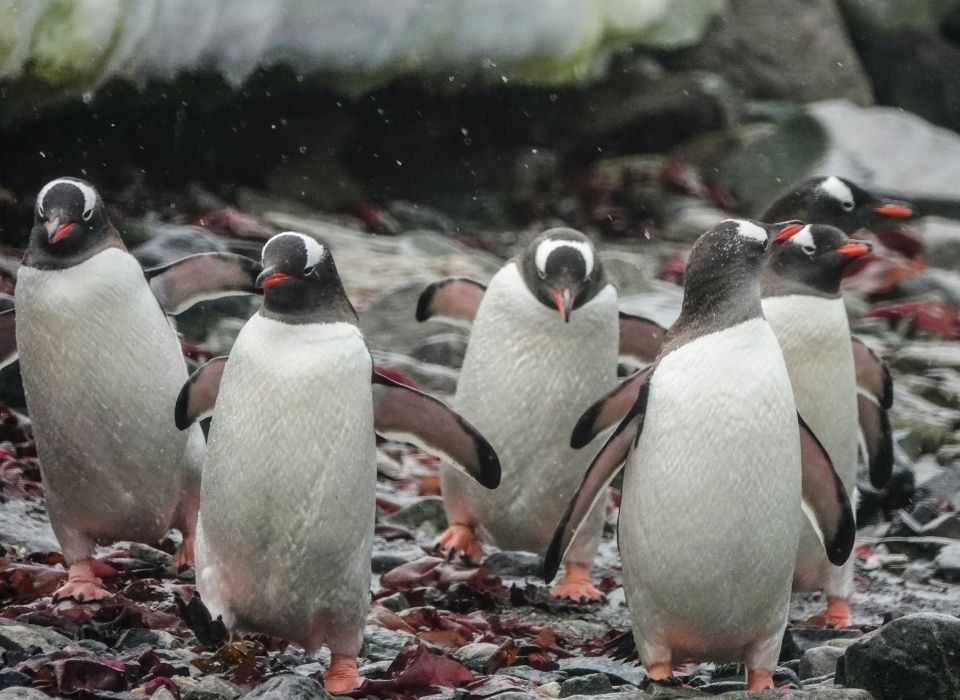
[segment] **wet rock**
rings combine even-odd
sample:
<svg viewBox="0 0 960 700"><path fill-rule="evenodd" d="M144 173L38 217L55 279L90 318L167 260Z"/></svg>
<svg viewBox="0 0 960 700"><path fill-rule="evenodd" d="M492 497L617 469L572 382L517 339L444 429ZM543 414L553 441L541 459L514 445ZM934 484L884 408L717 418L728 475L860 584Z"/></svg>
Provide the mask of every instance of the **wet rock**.
<svg viewBox="0 0 960 700"><path fill-rule="evenodd" d="M549 683L559 683L566 679L567 675L563 673L543 671L524 665L519 665L500 669L496 673L496 675L506 675L528 680L539 686Z"/></svg>
<svg viewBox="0 0 960 700"><path fill-rule="evenodd" d="M132 255L146 268L168 264L186 256L200 253L228 251L228 247L224 241L201 227L166 224L153 224L150 228L152 239L130 251Z"/></svg>
<svg viewBox="0 0 960 700"><path fill-rule="evenodd" d="M0 503L0 541L6 545L15 545L24 547L29 551L57 551L59 546L51 527L45 506L41 501L18 498L10 498Z"/></svg>
<svg viewBox="0 0 960 700"><path fill-rule="evenodd" d="M393 660L407 642L413 639L410 635L385 629L377 626L367 625L364 631L364 647L361 655L370 661Z"/></svg>
<svg viewBox="0 0 960 700"><path fill-rule="evenodd" d="M788 627L784 635L780 655L781 660L799 659L807 650L822 646L831 641L841 639L855 639L863 636L863 632L857 629L850 628L842 629L835 629L810 626L812 627Z"/></svg>
<svg viewBox="0 0 960 700"><path fill-rule="evenodd" d="M259 698L263 700L324 700L334 697L326 692L321 684L314 680L293 674L284 674L270 679L242 697L247 698Z"/></svg>
<svg viewBox="0 0 960 700"><path fill-rule="evenodd" d="M41 691L26 687L10 687L0 690L0 700L48 700L48 696Z"/></svg>
<svg viewBox="0 0 960 700"><path fill-rule="evenodd" d="M960 583L960 541L959 543L946 545L939 553L934 561L935 572L938 577L944 580L956 583Z"/></svg>
<svg viewBox="0 0 960 700"><path fill-rule="evenodd" d="M0 689L19 687L27 687L32 685L32 678L25 674L8 668L0 671Z"/></svg>
<svg viewBox="0 0 960 700"><path fill-rule="evenodd" d="M155 692L150 696L154 700L178 700L167 688L161 687Z"/></svg>
<svg viewBox="0 0 960 700"><path fill-rule="evenodd" d="M559 697L563 698L578 695L587 695L591 696L614 692L608 676L604 673L595 673L576 677L563 682L561 685Z"/></svg>
<svg viewBox="0 0 960 700"><path fill-rule="evenodd" d="M4 619L0 621L0 647L6 650L22 652L33 654L40 653L50 653L71 644L72 640L50 628L25 623L15 622Z"/></svg>
<svg viewBox="0 0 960 700"><path fill-rule="evenodd" d="M777 689L770 689L762 691L739 691L723 694L724 700L875 700L869 692L859 689L835 688L812 688L808 690L790 690L785 692Z"/></svg>
<svg viewBox="0 0 960 700"><path fill-rule="evenodd" d="M388 212L404 230L429 230L441 233L449 233L455 229L456 225L452 219L440 211L419 203L402 200L396 200L389 203Z"/></svg>
<svg viewBox="0 0 960 700"><path fill-rule="evenodd" d="M714 696L692 688L676 687L665 686L656 684L649 684L644 692L652 698L659 700L683 700L687 698L710 698Z"/></svg>
<svg viewBox="0 0 960 700"><path fill-rule="evenodd" d="M541 557L531 552L511 551L500 551L489 554L483 561L484 566L493 574L498 576L531 577L541 575L543 564Z"/></svg>
<svg viewBox="0 0 960 700"><path fill-rule="evenodd" d="M576 657L558 660L558 670L572 676L586 675L598 673L603 673L618 684L628 683L634 686L639 686L647 676L641 667L616 661L604 656L600 657Z"/></svg>
<svg viewBox="0 0 960 700"><path fill-rule="evenodd" d="M863 105L873 104L871 85L845 29L844 23L833 0L816 0L800 3L789 0L733 0L727 4L724 12L713 20L703 40L695 46L668 55L664 60L671 68L698 68L718 71L734 85L753 97L809 102L835 97L845 97ZM755 40L757 36L778 36L778 42L766 44ZM803 61L793 60L800 55L805 56ZM784 26L791 27L789 32L781 31Z"/></svg>
<svg viewBox="0 0 960 700"><path fill-rule="evenodd" d="M478 673L482 673L486 667L491 658L495 655L499 648L498 644L482 642L466 644L454 653L454 658L471 670Z"/></svg>
<svg viewBox="0 0 960 700"><path fill-rule="evenodd" d="M372 573L377 574L383 574L388 572L397 567L407 563L410 559L401 555L396 554L389 552L374 553L371 558L371 565Z"/></svg>
<svg viewBox="0 0 960 700"><path fill-rule="evenodd" d="M835 673L837 659L843 655L844 650L840 648L831 646L821 646L806 650L800 660L798 675L803 680L820 677Z"/></svg>
<svg viewBox="0 0 960 700"><path fill-rule="evenodd" d="M182 700L232 700L241 696L243 691L237 686L217 676L209 675L202 678L197 685L183 694Z"/></svg>
<svg viewBox="0 0 960 700"><path fill-rule="evenodd" d="M159 634L152 630L147 629L135 628L123 632L115 645L118 649L133 649L141 645L156 646L159 642Z"/></svg>
<svg viewBox="0 0 960 700"><path fill-rule="evenodd" d="M947 698L960 696L960 620L951 616L929 613L921 613L900 618L870 633L849 647L838 664L836 682L841 685L868 690L877 700L926 700L930 698Z"/></svg>
<svg viewBox="0 0 960 700"><path fill-rule="evenodd" d="M447 527L447 520L442 497L427 496L420 499L385 518L385 522L413 529L422 528L425 524L429 524L437 531L441 531Z"/></svg>

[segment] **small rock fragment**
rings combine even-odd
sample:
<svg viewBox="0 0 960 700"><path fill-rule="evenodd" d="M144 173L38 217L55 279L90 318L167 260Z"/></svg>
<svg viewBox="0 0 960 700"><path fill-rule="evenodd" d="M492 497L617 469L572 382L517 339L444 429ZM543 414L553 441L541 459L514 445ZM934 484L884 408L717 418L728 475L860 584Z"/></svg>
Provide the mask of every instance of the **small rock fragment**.
<svg viewBox="0 0 960 700"><path fill-rule="evenodd" d="M559 697L563 698L576 695L596 695L613 692L613 688L607 675L603 673L596 673L572 678L561 684Z"/></svg>

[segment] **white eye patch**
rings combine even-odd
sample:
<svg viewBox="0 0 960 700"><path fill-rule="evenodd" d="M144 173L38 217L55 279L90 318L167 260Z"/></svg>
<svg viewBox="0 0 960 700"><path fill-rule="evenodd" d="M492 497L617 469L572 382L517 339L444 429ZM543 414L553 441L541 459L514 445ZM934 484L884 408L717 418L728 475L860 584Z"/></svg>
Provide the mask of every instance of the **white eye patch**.
<svg viewBox="0 0 960 700"><path fill-rule="evenodd" d="M551 254L560 247L568 247L577 251L583 259L585 264L586 276L589 277L593 271L594 263L594 255L592 246L585 242L559 239L550 239L542 242L538 245L535 256L535 263L538 270L541 274L545 274L547 262Z"/></svg>
<svg viewBox="0 0 960 700"><path fill-rule="evenodd" d="M769 237L767 231L763 228L747 220L727 220L736 223L738 230L738 234L743 237L755 240L763 243L767 242Z"/></svg>
<svg viewBox="0 0 960 700"><path fill-rule="evenodd" d="M84 205L82 213L82 218L86 221L92 216L93 210L96 204L97 195L94 189L85 183L65 178L61 178L48 182L41 190L37 199L39 213L43 216L43 203L46 196L52 188L58 185L65 184L74 187L80 191L84 200Z"/></svg>
<svg viewBox="0 0 960 700"><path fill-rule="evenodd" d="M852 192L848 186L839 178L835 176L831 176L822 181L818 187L822 192L841 203L841 204L846 211L854 208L854 197Z"/></svg>
<svg viewBox="0 0 960 700"><path fill-rule="evenodd" d="M323 258L326 252L325 246L314 239L301 233L290 231L277 234L268 241L267 246L264 247L264 252L270 243L281 237L297 237L303 242L306 254L306 260L304 270L310 269L317 265Z"/></svg>
<svg viewBox="0 0 960 700"><path fill-rule="evenodd" d="M800 247L806 252L814 253L816 249L816 245L809 225L802 228L798 233L789 238L789 242Z"/></svg>

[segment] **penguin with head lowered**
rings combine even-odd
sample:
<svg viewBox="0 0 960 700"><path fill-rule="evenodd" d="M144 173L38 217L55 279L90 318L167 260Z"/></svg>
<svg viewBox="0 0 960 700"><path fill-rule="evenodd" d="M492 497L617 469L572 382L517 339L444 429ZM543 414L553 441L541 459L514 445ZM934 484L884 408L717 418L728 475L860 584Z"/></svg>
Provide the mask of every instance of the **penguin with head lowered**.
<svg viewBox="0 0 960 700"><path fill-rule="evenodd" d="M846 560L853 546L854 526L849 501L824 449L797 414L789 378L776 337L761 313L760 283L769 231L762 225L747 220L727 220L702 235L691 252L680 317L669 330L657 361L644 374L640 390L621 423L597 454L557 528L545 561L545 579L553 578L563 554L621 466L626 463L620 512L619 538L625 590L638 652L651 680L671 677L673 665L687 659L745 662L749 690L771 687L788 613L794 563L804 512L816 523L829 559L837 565Z"/></svg>
<svg viewBox="0 0 960 700"><path fill-rule="evenodd" d="M18 357L39 456L50 520L69 567L68 581L53 597L90 601L107 597L93 559L95 544L126 540L157 543L172 526L180 530L184 541L174 561L182 566L193 563L193 539L198 503L203 436L198 427L181 434L170 419L187 370L176 333L161 305L174 313L203 298L253 292L259 266L252 260L229 254L201 254L145 272L127 250L107 217L101 197L88 182L66 177L48 182L38 194L28 250L18 273L14 310L7 312L2 328L15 331L15 339L4 338L5 365Z"/></svg>
<svg viewBox="0 0 960 700"><path fill-rule="evenodd" d="M484 488L495 488L500 478L498 458L484 437L443 403L375 372L353 308L344 292L330 249L305 235L287 232L272 237L262 251L263 270L257 281L264 291L264 307L242 328L229 357L212 360L194 373L181 392L175 419L182 429L213 411L205 462L197 540L197 586L210 610L234 630L269 634L299 643L311 653L325 643L333 655L324 683L330 691L351 690L360 684L356 663L369 604L370 558L374 532L376 467L375 433L406 440L447 459Z"/></svg>
<svg viewBox="0 0 960 700"><path fill-rule="evenodd" d="M589 463L589 456L569 448L568 436L584 407L615 384L618 354L631 352L630 338L646 335L632 327L632 319L618 315L616 290L608 280L590 239L573 229L554 229L546 231L496 273L487 287L466 279L448 279L433 284L422 293L416 314L419 321L438 315L470 320L473 326L452 405L490 440L501 458L504 479L496 491L483 489L451 468L441 467L442 492L450 526L440 537L440 547L478 562L483 557L478 538L502 548L544 553L555 525ZM601 537L605 504L599 503L566 556L564 578L553 591L558 597L600 599L601 593L590 582L589 571Z"/></svg>

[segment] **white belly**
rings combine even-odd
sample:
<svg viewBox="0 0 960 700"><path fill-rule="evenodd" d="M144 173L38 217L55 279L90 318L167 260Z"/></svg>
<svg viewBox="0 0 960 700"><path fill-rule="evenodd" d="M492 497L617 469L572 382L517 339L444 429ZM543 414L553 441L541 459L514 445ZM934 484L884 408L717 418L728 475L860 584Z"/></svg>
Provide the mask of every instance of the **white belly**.
<svg viewBox="0 0 960 700"><path fill-rule="evenodd" d="M60 271L43 271L21 266L16 290L17 338L24 385L37 443L52 522L63 547L67 530L103 541L122 539L155 541L169 528L186 470L198 469L203 447L199 426L183 433L174 426L174 403L188 375L175 331L154 298L136 260L121 249L107 249L75 267Z"/></svg>
<svg viewBox="0 0 960 700"><path fill-rule="evenodd" d="M478 521L481 533L500 547L544 553L554 529L592 458L592 449L574 450L569 447L570 436L581 413L615 384L619 335L616 293L612 286L605 287L594 299L572 313L569 323L564 323L558 312L540 304L524 285L515 264L506 265L491 281L475 319L453 406L486 436L500 456L502 475L500 487L491 492L446 467L443 473L443 490L446 499L465 499Z"/></svg>
<svg viewBox="0 0 960 700"><path fill-rule="evenodd" d="M232 626L249 631L264 632L312 646L311 638L321 618L360 629L368 607L371 552L375 511L376 461L371 382L372 362L357 327L346 323L293 325L271 320L257 314L245 325L235 344L223 376L210 433L201 498L201 534L198 543L198 586L209 606Z"/></svg>
<svg viewBox="0 0 960 700"><path fill-rule="evenodd" d="M842 299L825 299L802 294L763 299L764 312L781 345L793 388L798 411L825 447L851 499L856 485L858 421L855 372L848 322ZM805 522L798 558L798 579L801 588L818 588L822 581L834 568L827 560L822 547L811 526Z"/></svg>
<svg viewBox="0 0 960 700"><path fill-rule="evenodd" d="M789 381L774 335L765 321L759 319L697 339L670 354L659 363L652 380L645 423L637 448L629 458L625 476L619 536L626 593L636 636L641 647L669 648L678 662L686 654L709 660L744 660L749 649L782 630L789 602L790 584L800 525L801 480L798 430Z"/></svg>

